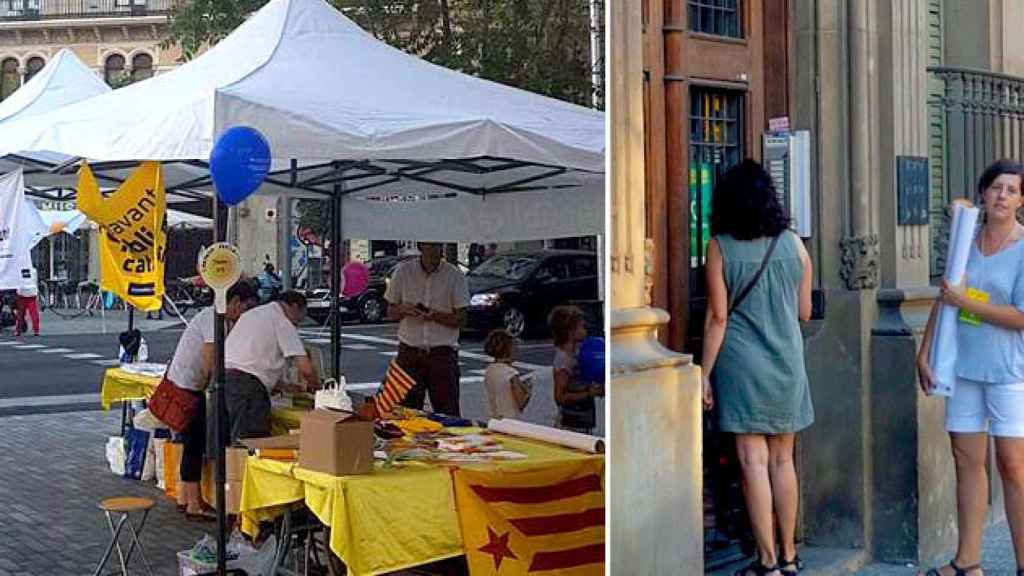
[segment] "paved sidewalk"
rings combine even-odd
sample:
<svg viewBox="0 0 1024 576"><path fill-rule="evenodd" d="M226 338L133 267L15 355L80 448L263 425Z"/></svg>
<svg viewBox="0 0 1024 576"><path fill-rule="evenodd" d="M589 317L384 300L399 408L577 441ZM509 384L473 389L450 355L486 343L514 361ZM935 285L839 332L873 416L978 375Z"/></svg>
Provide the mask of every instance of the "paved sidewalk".
<svg viewBox="0 0 1024 576"><path fill-rule="evenodd" d="M105 459L105 443L108 436L119 432L119 411L93 412L0 417L6 447L0 451L0 576L81 576L93 572L109 541L109 530L98 504L101 499L118 496L139 496L154 499L158 504L151 512L140 539L157 576L174 576L178 574L177 552L191 548L205 533L214 534L217 524L188 522L177 510L174 502L155 487L155 483L126 480L111 473ZM420 569L396 572L391 576L413 576L438 573L431 566ZM120 573L115 551L105 573ZM145 573L137 558L130 568L133 574Z"/></svg>
<svg viewBox="0 0 1024 576"><path fill-rule="evenodd" d="M934 566L921 568L911 564L894 564L876 563L865 566L865 554L864 550L819 548L811 546L801 546L799 552L805 563L805 569L801 574L807 576L915 576ZM1000 522L987 528L984 537L983 559L982 566L985 576L1016 576L1015 562L1009 528L1005 522ZM731 576L749 561L745 560L722 568L713 572L708 576ZM950 551L951 558L954 551Z"/></svg>
<svg viewBox="0 0 1024 576"><path fill-rule="evenodd" d="M116 496L142 496L157 500L157 505L151 512L141 539L157 575L178 574L176 552L190 548L206 530L213 531L214 524L198 524L186 521L177 511L174 503L152 484L125 480L110 473L105 458L104 446L107 436L118 431L119 413L112 411L5 417L0 419L0 429L4 432L5 447L0 453L0 576L78 576L91 573L101 557L109 538L109 530L97 503L104 498ZM109 569L117 565L116 553Z"/></svg>
<svg viewBox="0 0 1024 576"><path fill-rule="evenodd" d="M49 310L45 310L40 313L40 335L93 334L100 334L104 333L116 335L127 329L129 313L122 310L106 311L102 318L97 311L93 317L87 314L71 319L59 317ZM135 327L140 329L143 333L162 329L177 325L182 326L181 321L175 316L164 314L163 320L147 320L145 312L135 311ZM14 334L13 327L0 328L0 334L9 335ZM186 319L190 318L193 312L186 314Z"/></svg>
<svg viewBox="0 0 1024 576"><path fill-rule="evenodd" d="M1016 569L1013 548L1008 525L1005 521L993 525L987 528L984 535L982 568L986 576L1016 576ZM856 573L859 576L905 576L917 574L920 569L912 566L903 566L880 564L873 564Z"/></svg>

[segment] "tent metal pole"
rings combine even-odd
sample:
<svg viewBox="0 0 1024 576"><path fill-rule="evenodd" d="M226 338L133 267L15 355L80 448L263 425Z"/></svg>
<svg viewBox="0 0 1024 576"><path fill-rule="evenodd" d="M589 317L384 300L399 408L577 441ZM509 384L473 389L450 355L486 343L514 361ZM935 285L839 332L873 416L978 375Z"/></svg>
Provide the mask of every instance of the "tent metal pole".
<svg viewBox="0 0 1024 576"><path fill-rule="evenodd" d="M340 333L341 323L339 310L340 296L342 240L341 236L342 200L343 184L339 182L334 184L331 205L331 292L332 296L331 303L331 340L332 376L336 379L340 378L341 350Z"/></svg>

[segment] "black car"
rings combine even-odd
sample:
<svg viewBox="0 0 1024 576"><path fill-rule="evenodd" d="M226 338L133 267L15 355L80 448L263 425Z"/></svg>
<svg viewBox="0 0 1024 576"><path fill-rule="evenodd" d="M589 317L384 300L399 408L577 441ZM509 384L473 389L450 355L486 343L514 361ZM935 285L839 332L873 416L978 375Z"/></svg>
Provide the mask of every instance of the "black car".
<svg viewBox="0 0 1024 576"><path fill-rule="evenodd" d="M468 309L468 323L470 329L483 332L502 326L515 337L546 330L547 316L555 306L575 301L595 301L598 297L598 261L595 252L562 250L504 253L486 260L466 276L471 297Z"/></svg>
<svg viewBox="0 0 1024 576"><path fill-rule="evenodd" d="M369 280L367 288L357 296L341 299L339 303L341 318L346 319L357 317L363 323L375 323L383 321L386 317L387 307L384 298L388 279L398 264L415 257L415 255L376 258L369 263ZM331 302L329 288L320 288L307 292L308 301L307 314L313 321L322 324L329 319Z"/></svg>

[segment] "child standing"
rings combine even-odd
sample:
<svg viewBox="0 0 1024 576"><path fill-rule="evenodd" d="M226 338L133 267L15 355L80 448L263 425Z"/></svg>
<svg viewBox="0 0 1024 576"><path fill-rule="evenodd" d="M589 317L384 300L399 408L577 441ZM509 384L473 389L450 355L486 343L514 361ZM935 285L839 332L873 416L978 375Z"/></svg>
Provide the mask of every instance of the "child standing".
<svg viewBox="0 0 1024 576"><path fill-rule="evenodd" d="M516 349L515 340L508 332L502 329L497 329L489 333L484 345L485 353L493 357L495 361L486 368L484 379L490 417L498 419L503 418L518 418L529 401L532 387L528 377L520 376L512 364Z"/></svg>
<svg viewBox="0 0 1024 576"><path fill-rule="evenodd" d="M603 387L598 384L581 381L577 360L579 345L587 335L583 313L577 306L556 306L549 315L548 322L554 341L555 355L553 364L555 401L559 408L559 428L587 434L591 434L596 423L595 397L603 396Z"/></svg>
<svg viewBox="0 0 1024 576"><path fill-rule="evenodd" d="M38 293L37 282L38 282L36 268L31 267L29 277L23 280L22 285L17 288L16 295L16 300L17 314L15 328L16 336L20 336L23 331L27 332L28 326L25 316L26 312L31 320L33 332L34 336L39 336L40 326L39 313L37 303L37 297Z"/></svg>

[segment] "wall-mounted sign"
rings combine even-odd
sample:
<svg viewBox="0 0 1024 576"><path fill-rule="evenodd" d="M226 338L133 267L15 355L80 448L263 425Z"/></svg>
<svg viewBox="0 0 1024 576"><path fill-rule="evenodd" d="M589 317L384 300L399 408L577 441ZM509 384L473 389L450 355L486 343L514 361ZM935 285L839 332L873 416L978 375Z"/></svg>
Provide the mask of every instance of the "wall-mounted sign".
<svg viewBox="0 0 1024 576"><path fill-rule="evenodd" d="M788 117L777 117L768 119L769 131L775 133L784 133L789 132L790 129Z"/></svg>
<svg viewBox="0 0 1024 576"><path fill-rule="evenodd" d="M926 225L929 221L929 168L928 157L897 156L897 224L902 225Z"/></svg>

